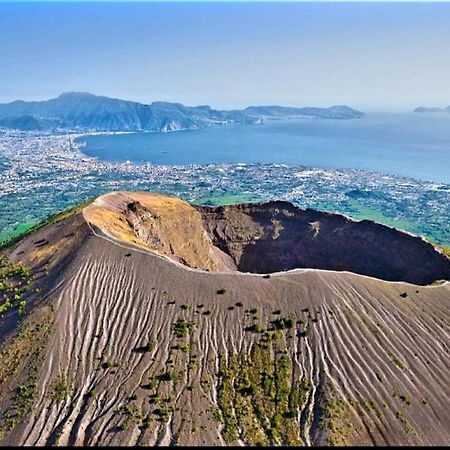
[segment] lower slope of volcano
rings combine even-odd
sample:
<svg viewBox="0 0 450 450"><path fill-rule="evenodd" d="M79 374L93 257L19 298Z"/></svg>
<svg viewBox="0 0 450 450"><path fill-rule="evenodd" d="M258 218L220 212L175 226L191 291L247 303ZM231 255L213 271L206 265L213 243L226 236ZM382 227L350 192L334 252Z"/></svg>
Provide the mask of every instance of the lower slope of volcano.
<svg viewBox="0 0 450 450"><path fill-rule="evenodd" d="M0 442L4 445L165 445L284 444L288 445L357 444L393 445L444 444L450 441L449 362L450 287L448 281L425 285L437 279L449 279L449 261L423 240L370 222L355 222L341 216L300 210L284 202L216 208L193 207L179 200L151 194L122 192L104 195L83 210L43 227L1 252L2 302L13 292L22 299L4 309L0 324Z"/></svg>

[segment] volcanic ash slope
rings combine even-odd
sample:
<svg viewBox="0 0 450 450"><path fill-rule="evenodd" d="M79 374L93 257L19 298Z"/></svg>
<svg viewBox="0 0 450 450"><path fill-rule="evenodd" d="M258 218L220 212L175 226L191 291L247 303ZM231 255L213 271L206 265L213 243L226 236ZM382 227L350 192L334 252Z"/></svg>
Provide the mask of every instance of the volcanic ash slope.
<svg viewBox="0 0 450 450"><path fill-rule="evenodd" d="M24 314L11 307L0 320L0 442L4 445L221 445L231 444L320 445L327 444L434 445L450 443L449 339L450 283L431 281L450 279L450 261L421 239L369 222L355 222L345 217L299 209L285 202L215 208L194 207L176 199L151 194L123 192L104 195L84 209L40 229L2 251L2 282L18 286L26 279Z"/></svg>

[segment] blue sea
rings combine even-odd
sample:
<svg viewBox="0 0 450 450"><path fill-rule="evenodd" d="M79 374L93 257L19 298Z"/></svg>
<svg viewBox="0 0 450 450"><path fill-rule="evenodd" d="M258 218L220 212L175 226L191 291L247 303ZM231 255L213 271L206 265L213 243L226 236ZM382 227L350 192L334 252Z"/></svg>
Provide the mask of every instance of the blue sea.
<svg viewBox="0 0 450 450"><path fill-rule="evenodd" d="M427 181L450 183L450 114L444 113L429 114L407 113L368 113L363 119L343 120L307 119L276 121L267 121L261 125L212 126L205 129L164 133L139 133L86 136L79 140L85 144L83 150L87 155L111 162L131 162L137 164L148 162L157 165L179 165L221 163L279 163L323 168L354 169L365 169L389 174L406 176Z"/></svg>

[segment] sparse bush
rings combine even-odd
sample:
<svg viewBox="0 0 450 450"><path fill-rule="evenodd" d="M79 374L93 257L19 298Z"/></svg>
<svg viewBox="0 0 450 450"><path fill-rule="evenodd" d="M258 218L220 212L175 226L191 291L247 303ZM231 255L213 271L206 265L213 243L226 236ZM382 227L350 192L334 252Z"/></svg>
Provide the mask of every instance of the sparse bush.
<svg viewBox="0 0 450 450"><path fill-rule="evenodd" d="M102 368L106 369L115 368L120 366L120 363L117 361L112 360L111 358L107 357L102 364Z"/></svg>
<svg viewBox="0 0 450 450"><path fill-rule="evenodd" d="M59 378L53 382L50 388L51 389L50 396L54 401L60 402L64 400L68 397L70 392L70 388L65 379L63 378Z"/></svg>
<svg viewBox="0 0 450 450"><path fill-rule="evenodd" d="M97 394L96 395L96 391L94 388L92 389L86 394L88 398L95 398Z"/></svg>
<svg viewBox="0 0 450 450"><path fill-rule="evenodd" d="M144 346L146 352L150 352L154 350L155 345L154 342L150 341L148 341L148 342L145 346L145 348Z"/></svg>
<svg viewBox="0 0 450 450"><path fill-rule="evenodd" d="M168 371L159 375L158 378L161 381L165 381L169 382L174 380L176 379L176 375L174 371Z"/></svg>
<svg viewBox="0 0 450 450"><path fill-rule="evenodd" d="M187 321L183 319L178 319L176 323L174 325L174 332L177 338L181 338L186 337L188 332L192 327L192 322Z"/></svg>
<svg viewBox="0 0 450 450"><path fill-rule="evenodd" d="M264 329L258 324L253 324L245 328L245 331L253 332L255 333L259 333L264 332Z"/></svg>
<svg viewBox="0 0 450 450"><path fill-rule="evenodd" d="M399 397L401 401L402 401L408 405L410 405L411 402L410 401L408 397L404 395L400 395L400 397Z"/></svg>
<svg viewBox="0 0 450 450"><path fill-rule="evenodd" d="M142 419L142 423L141 427L144 429L148 429L149 428L151 419L149 415L147 415Z"/></svg>
<svg viewBox="0 0 450 450"><path fill-rule="evenodd" d="M270 322L272 325L274 329L279 330L288 329L293 327L295 323L295 322L294 318L290 317L285 317L287 318L282 318L274 320Z"/></svg>

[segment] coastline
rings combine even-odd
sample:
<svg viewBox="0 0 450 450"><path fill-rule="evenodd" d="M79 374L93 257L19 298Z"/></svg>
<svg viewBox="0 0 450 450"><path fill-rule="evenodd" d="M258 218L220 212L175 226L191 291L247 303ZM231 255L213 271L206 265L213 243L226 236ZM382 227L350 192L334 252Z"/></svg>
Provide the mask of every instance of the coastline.
<svg viewBox="0 0 450 450"><path fill-rule="evenodd" d="M278 199L290 201L300 207L340 213L357 220L370 220L422 236L439 245L450 246L450 184L429 182L363 170L322 169L297 165L275 164L199 164L171 166L165 165L106 162L85 154L79 140L86 134L73 132L66 134L14 133L0 134L0 151L6 164L1 171L3 185L0 194L0 241L19 233L26 223L36 223L55 213L111 190L149 190L178 196L187 201L213 205Z"/></svg>

